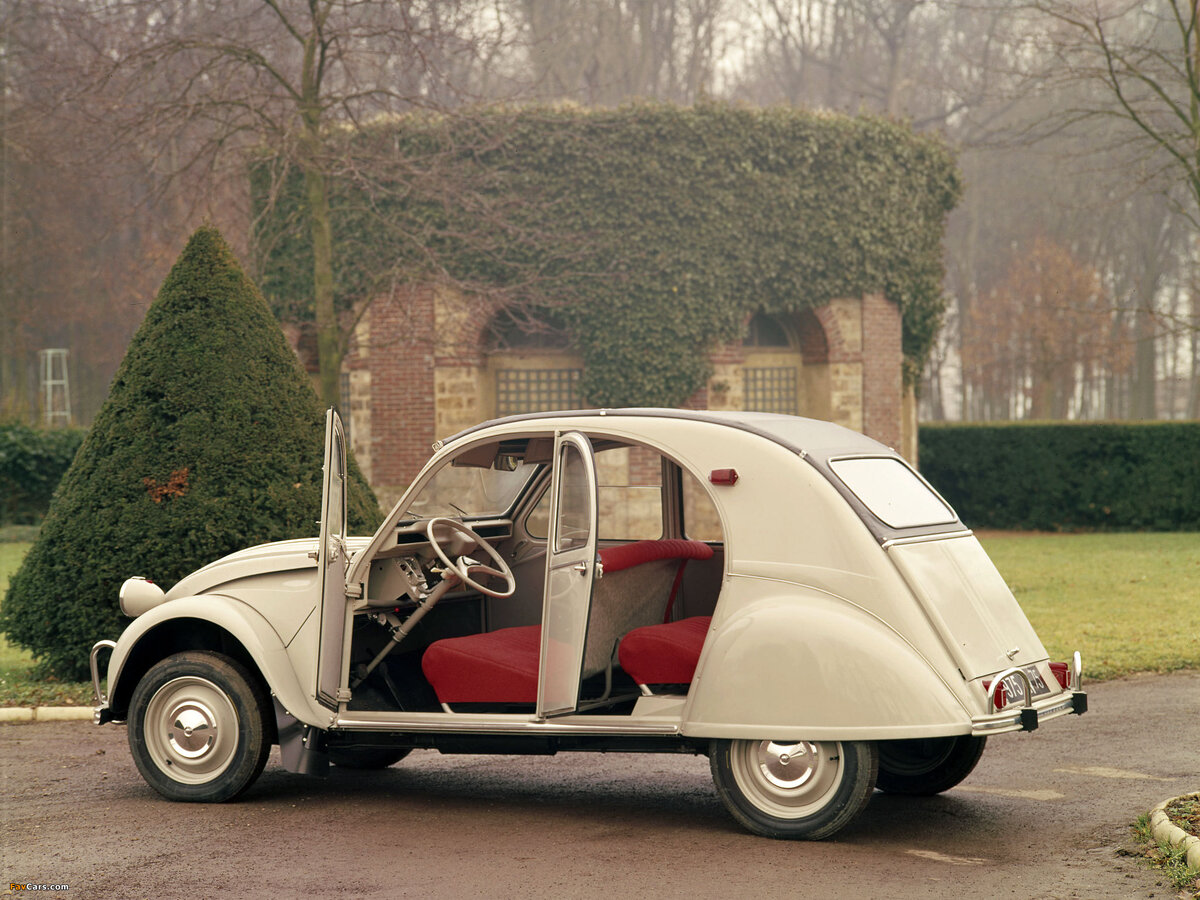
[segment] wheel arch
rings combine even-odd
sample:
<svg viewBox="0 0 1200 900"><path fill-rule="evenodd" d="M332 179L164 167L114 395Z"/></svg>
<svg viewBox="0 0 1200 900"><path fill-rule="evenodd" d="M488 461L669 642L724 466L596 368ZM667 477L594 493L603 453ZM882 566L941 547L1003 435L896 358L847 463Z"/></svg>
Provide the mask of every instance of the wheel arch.
<svg viewBox="0 0 1200 900"><path fill-rule="evenodd" d="M312 705L291 669L283 643L265 619L250 607L226 597L209 595L173 600L139 617L123 634L109 662L108 675L108 701L115 719L125 719L137 684L150 668L168 656L187 651L208 651L221 654L238 662L290 711L302 713Z"/></svg>
<svg viewBox="0 0 1200 900"><path fill-rule="evenodd" d="M802 589L787 591L745 606L726 618L717 620L705 643L683 714L682 732L689 737L730 738L770 738L776 740L879 740L970 733L970 714L928 661L894 631L862 608L830 594Z"/></svg>

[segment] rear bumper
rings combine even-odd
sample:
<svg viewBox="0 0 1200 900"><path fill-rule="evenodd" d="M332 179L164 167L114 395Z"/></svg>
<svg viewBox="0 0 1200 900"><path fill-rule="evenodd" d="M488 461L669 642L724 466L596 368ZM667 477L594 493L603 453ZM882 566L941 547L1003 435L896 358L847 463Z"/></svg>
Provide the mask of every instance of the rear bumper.
<svg viewBox="0 0 1200 900"><path fill-rule="evenodd" d="M1088 710L1087 694L1082 690L1082 664L1079 652L1074 652L1063 690L1032 703L1033 691L1029 677L1022 669L1016 667L995 675L988 696L989 714L972 718L972 735L979 736L1014 731L1033 731L1043 722L1066 715L1081 715ZM995 697L1001 683L1009 675L1018 676L1023 682L1025 701L1021 706L1010 706L995 712Z"/></svg>
<svg viewBox="0 0 1200 900"><path fill-rule="evenodd" d="M989 715L972 718L972 735L981 736L1014 731L1033 731L1043 722L1066 715L1080 715L1087 711L1087 693L1082 691L1059 693L1033 705L1011 708Z"/></svg>

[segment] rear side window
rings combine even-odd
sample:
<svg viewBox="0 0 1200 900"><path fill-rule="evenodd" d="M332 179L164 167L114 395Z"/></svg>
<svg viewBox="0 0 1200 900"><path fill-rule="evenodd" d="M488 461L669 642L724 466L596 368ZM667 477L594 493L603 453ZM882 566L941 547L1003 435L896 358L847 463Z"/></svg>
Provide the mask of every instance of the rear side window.
<svg viewBox="0 0 1200 900"><path fill-rule="evenodd" d="M883 457L879 458L854 458L829 461L829 465L837 476L879 520L891 528L900 529L950 524L957 521L956 514L915 472L899 459Z"/></svg>

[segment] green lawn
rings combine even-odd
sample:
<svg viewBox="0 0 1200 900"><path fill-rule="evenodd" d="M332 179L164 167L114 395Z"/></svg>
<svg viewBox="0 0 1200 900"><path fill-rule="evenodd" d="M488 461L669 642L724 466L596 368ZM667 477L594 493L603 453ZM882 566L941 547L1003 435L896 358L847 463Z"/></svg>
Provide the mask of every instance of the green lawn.
<svg viewBox="0 0 1200 900"><path fill-rule="evenodd" d="M35 664L29 653L10 645L6 638L0 634L0 707L42 705L92 705L92 689L90 683L64 683L35 677ZM9 578L16 570L31 544L27 542L0 542L0 599L6 591Z"/></svg>
<svg viewBox="0 0 1200 900"><path fill-rule="evenodd" d="M1136 672L1161 672L1185 668L1200 668L1200 533L1169 533L1045 535L984 533L980 540L1014 592L1052 658L1065 658L1078 649L1083 657L1085 678L1104 679Z"/></svg>
<svg viewBox="0 0 1200 900"><path fill-rule="evenodd" d="M1052 658L1063 659L1076 649L1082 653L1086 679L1100 680L1137 672L1159 672L1185 668L1200 668L1200 534L1094 534L1071 535L983 534L980 539L1021 603ZM91 685L40 681L33 677L34 664L28 653L12 647L0 636L0 706L40 704L91 704ZM0 543L0 597L30 544L26 542Z"/></svg>

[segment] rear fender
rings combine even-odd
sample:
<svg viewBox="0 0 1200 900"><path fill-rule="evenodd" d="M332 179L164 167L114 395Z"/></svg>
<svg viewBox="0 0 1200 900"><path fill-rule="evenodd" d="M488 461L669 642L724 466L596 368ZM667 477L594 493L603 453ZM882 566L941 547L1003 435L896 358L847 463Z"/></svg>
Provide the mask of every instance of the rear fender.
<svg viewBox="0 0 1200 900"><path fill-rule="evenodd" d="M779 596L754 602L723 619L718 616L704 646L684 710L682 731L687 736L727 738L769 738L779 740L881 740L971 733L970 715L948 685L913 647L874 616L844 600L817 591L790 591L783 585Z"/></svg>
<svg viewBox="0 0 1200 900"><path fill-rule="evenodd" d="M186 650L209 650L233 656L256 670L271 693L285 709L305 723L325 727L329 724L330 714L316 706L296 677L280 637L258 612L243 603L223 595L200 595L170 600L138 617L122 634L109 660L107 693L114 718L124 719L136 684L150 667L169 655Z"/></svg>

